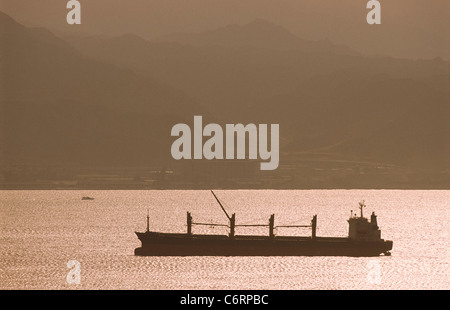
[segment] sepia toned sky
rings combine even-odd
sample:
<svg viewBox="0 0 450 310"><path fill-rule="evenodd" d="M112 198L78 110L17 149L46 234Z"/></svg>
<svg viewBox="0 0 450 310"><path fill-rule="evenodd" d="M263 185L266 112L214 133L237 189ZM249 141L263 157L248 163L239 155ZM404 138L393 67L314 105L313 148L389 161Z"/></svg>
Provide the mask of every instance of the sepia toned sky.
<svg viewBox="0 0 450 310"><path fill-rule="evenodd" d="M199 32L213 29L231 24L245 24L257 18L262 18L284 27L300 37L307 39L319 40L328 39L335 43L347 45L364 54L381 54L403 58L429 58L440 57L450 60L450 0L398 0L382 1L382 25L367 25L366 20L366 0L184 0L80 0L82 7L82 25L67 25L65 18L67 12L65 0L1 0L0 9L24 25L45 27L58 34L72 32L90 35L95 34L118 35L126 33L132 33L147 39L175 32Z"/></svg>

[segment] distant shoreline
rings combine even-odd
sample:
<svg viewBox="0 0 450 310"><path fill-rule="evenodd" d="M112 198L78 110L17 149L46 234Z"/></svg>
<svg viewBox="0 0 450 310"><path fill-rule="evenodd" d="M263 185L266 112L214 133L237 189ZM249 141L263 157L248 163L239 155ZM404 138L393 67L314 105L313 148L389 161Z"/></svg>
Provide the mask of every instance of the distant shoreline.
<svg viewBox="0 0 450 310"><path fill-rule="evenodd" d="M280 187L276 188L274 187L270 188L252 187L226 187L208 186L172 187L149 187L127 186L109 186L75 187L47 186L35 186L37 185L24 186L0 185L0 191L21 190L88 190L163 190L207 190L211 189L228 190L450 190L450 187L425 187L427 186L409 187L406 186L402 187L359 187L349 188L327 187L323 187L319 188L315 187Z"/></svg>

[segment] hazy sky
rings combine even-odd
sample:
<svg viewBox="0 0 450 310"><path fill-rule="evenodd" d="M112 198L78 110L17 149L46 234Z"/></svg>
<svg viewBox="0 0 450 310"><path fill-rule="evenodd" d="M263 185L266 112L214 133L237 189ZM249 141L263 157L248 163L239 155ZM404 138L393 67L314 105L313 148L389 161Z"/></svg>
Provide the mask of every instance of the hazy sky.
<svg viewBox="0 0 450 310"><path fill-rule="evenodd" d="M82 25L67 25L65 17L67 12L65 0L0 0L0 9L22 23L29 25L46 27L57 33L76 32L87 34L101 34L116 35L126 33L133 33L145 38L149 38L174 32L197 32L212 29L230 24L245 24L257 18L263 18L283 26L302 38L319 40L327 38L336 43L344 44L364 53L376 54L380 53L398 57L419 58L431 58L439 56L450 60L450 0L396 0L382 1L382 25L367 25L366 20L366 0L131 0L80 0L82 7Z"/></svg>

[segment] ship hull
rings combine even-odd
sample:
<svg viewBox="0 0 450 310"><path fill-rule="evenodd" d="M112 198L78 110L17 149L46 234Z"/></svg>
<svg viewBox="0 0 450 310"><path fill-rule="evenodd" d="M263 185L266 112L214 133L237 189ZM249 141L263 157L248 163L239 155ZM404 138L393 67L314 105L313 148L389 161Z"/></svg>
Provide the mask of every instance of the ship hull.
<svg viewBox="0 0 450 310"><path fill-rule="evenodd" d="M231 239L227 236L212 235L201 235L189 236L185 234L166 234L149 232L145 233L140 233L136 233L142 243L141 247L135 249L135 255L142 256L352 256L356 257L363 256L378 256L381 254L389 255L389 252L392 248L392 241L389 241L381 239L376 241L355 241L348 238L336 238L318 237L313 239L309 237L274 237L274 238L251 236L237 236Z"/></svg>

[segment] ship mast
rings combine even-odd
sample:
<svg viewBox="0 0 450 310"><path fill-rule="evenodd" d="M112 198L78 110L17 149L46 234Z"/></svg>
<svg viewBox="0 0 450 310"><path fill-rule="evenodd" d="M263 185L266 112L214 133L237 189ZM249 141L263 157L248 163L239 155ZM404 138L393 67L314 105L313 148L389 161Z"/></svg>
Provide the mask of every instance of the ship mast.
<svg viewBox="0 0 450 310"><path fill-rule="evenodd" d="M229 236L232 240L235 236L235 231L236 223L235 225L236 220L235 218L235 214L233 213L231 217L229 215L213 191L211 189L211 192L214 196L216 200L219 204L223 211L227 217L230 223L229 227L230 229Z"/></svg>
<svg viewBox="0 0 450 310"><path fill-rule="evenodd" d="M211 192L214 196L216 200L219 204L225 214L230 221L231 219L231 218L228 214L223 206L213 191L212 189Z"/></svg>
<svg viewBox="0 0 450 310"><path fill-rule="evenodd" d="M365 206L365 201L364 200L358 204L360 205L361 218L363 218L363 209Z"/></svg>
<svg viewBox="0 0 450 310"><path fill-rule="evenodd" d="M148 211L147 214L147 232L149 232L149 209L146 211Z"/></svg>

